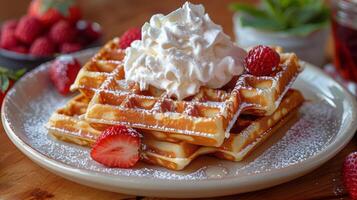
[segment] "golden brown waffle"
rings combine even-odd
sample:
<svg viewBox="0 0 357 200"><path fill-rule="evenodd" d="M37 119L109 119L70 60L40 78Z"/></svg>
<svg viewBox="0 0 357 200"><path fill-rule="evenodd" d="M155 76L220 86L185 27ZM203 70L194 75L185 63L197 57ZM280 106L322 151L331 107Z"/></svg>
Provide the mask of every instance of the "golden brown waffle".
<svg viewBox="0 0 357 200"><path fill-rule="evenodd" d="M145 131L143 141L145 148L142 152L142 157L143 161L175 170L182 170L199 155L208 154L213 154L221 158L234 161L240 161L274 132L274 130L284 124L286 120L293 112L304 100L300 92L294 90L290 90L283 99L279 107L271 116L257 117L253 117L241 116L232 130L230 137L224 141L223 145L217 148L213 147L200 146L177 140L167 141L163 141L157 136L156 132L151 132ZM85 95L80 95L69 101L65 107L60 109L52 115L47 125L50 134L61 140L81 145L88 146L94 143L104 127L97 128L84 119L83 114L85 113L89 100ZM162 136L169 133L161 133Z"/></svg>
<svg viewBox="0 0 357 200"><path fill-rule="evenodd" d="M162 131L188 135L198 141L205 141L201 145L217 146L221 145L223 141L227 131L236 119L240 112L240 98L236 89L229 93L222 90L214 90L206 88L201 88L200 92L189 101L181 101L169 98L165 92L151 87L146 91L140 91L137 83L127 83L124 78L124 71L121 62L124 53L118 47L118 39L114 39L102 48L97 55L83 67L71 89L75 90L78 89L88 96L93 95L92 99L85 117L89 122L110 125L120 124L130 126L137 128Z"/></svg>
<svg viewBox="0 0 357 200"><path fill-rule="evenodd" d="M256 77L249 75L242 75L234 87L219 90L215 89L201 88L199 93L189 99L182 101L169 98L164 91L151 87L146 91L140 91L138 83L126 83L122 62L125 53L119 49L117 38L107 44L83 67L71 89L80 91L88 97L92 99L85 117L90 122L99 126L103 124L108 125L121 124L151 131L168 132L172 134L167 139L177 139L204 146L220 146L242 110L248 108L243 112L259 115L270 114L275 110L283 96L300 70L296 56L292 54L283 54L280 69L273 77ZM239 101L242 97L244 102Z"/></svg>

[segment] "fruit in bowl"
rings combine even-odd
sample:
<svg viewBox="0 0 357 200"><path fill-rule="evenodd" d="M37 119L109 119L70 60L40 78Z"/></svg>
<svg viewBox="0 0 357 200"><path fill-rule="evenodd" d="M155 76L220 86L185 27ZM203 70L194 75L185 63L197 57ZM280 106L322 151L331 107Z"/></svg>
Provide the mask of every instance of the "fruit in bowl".
<svg viewBox="0 0 357 200"><path fill-rule="evenodd" d="M102 34L101 28L98 23L88 21L81 18L81 12L78 6L74 0L33 0L30 4L27 14L17 20L9 20L4 22L1 27L0 44L0 53L7 57L23 60L34 60L38 59L49 58L57 54L65 54L75 52L92 45L98 42Z"/></svg>

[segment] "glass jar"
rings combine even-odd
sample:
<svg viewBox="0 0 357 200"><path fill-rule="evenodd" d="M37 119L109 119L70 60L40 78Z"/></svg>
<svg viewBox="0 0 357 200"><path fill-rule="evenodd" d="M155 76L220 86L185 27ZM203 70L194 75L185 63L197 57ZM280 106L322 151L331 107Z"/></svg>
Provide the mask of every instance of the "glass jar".
<svg viewBox="0 0 357 200"><path fill-rule="evenodd" d="M357 82L357 0L332 0L332 29L334 41L335 55L334 60L336 68L340 75L344 78L352 81Z"/></svg>

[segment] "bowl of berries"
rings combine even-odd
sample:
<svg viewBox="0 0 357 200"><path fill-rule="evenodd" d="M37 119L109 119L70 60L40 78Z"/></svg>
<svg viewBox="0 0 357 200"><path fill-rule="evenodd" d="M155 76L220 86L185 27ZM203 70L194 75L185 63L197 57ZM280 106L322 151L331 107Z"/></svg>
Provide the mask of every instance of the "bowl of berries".
<svg viewBox="0 0 357 200"><path fill-rule="evenodd" d="M95 46L100 45L100 41L102 34L101 26L97 23L82 19L81 10L74 0L34 0L30 3L27 14L18 19L13 19L3 22L1 26L0 43L0 63L11 68L31 68L36 66L43 62L50 60L59 55L71 53Z"/></svg>

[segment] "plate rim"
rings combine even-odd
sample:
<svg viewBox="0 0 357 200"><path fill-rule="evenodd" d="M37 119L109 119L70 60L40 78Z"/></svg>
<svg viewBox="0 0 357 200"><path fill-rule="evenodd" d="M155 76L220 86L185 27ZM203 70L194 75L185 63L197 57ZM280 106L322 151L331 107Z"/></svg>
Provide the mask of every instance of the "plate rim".
<svg viewBox="0 0 357 200"><path fill-rule="evenodd" d="M351 119L349 125L339 138L336 138L329 144L319 152L312 156L298 163L286 167L258 173L253 175L249 174L241 174L239 177L235 176L225 177L221 179L180 180L161 179L146 177L119 175L112 175L99 172L91 171L87 169L77 168L55 160L39 152L18 137L14 130L10 127L10 122L6 120L5 108L8 101L8 95L5 96L2 106L1 117L4 129L7 135L15 146L23 153L34 162L56 174L84 185L88 185L93 187L93 180L99 184L106 185L110 184L113 187L125 188L139 191L133 192L126 192L130 194L140 194L140 190L144 190L177 191L194 191L201 190L208 191L212 189L216 190L217 195L208 194L196 195L183 195L188 197L192 196L199 197L217 196L222 195L232 194L234 193L225 191L244 182L245 187L251 186L255 183L260 180L259 185L254 190L261 189L274 186L301 176L315 169L332 158L345 147L352 138L357 128L357 112L352 109L351 114ZM307 69L311 70L327 79L334 82L338 89L343 92L345 99L352 107L357 107L357 103L354 97L344 88L337 82L327 75L320 69L308 63L304 62ZM51 61L43 64L25 75L24 77L29 76L47 67ZM88 54L94 52L94 49L89 49L84 51L74 54L75 57L81 54ZM277 183L267 186L261 186L272 181ZM118 189L106 188L106 190L114 191L118 191ZM90 183L84 184L83 181L89 181ZM83 182L78 181L72 179L79 179ZM16 85L10 90L16 89ZM253 191L251 190L245 190L243 192ZM171 196L156 194L159 196Z"/></svg>

